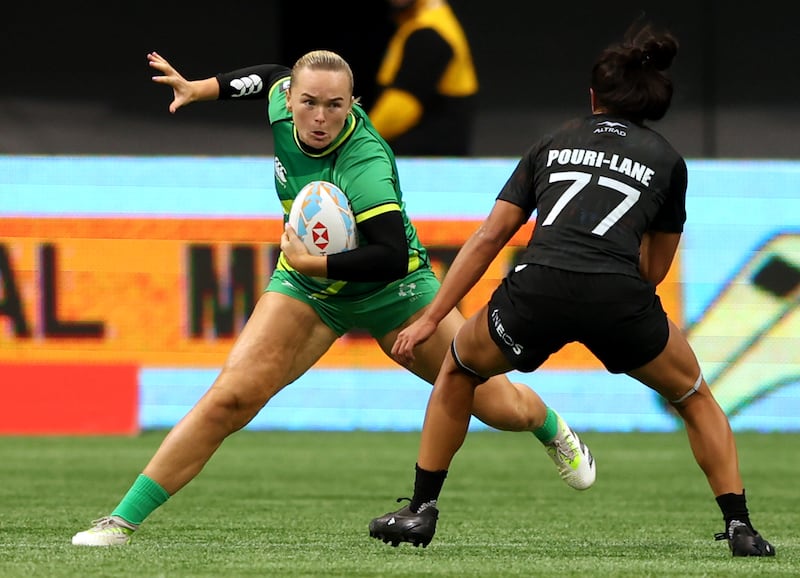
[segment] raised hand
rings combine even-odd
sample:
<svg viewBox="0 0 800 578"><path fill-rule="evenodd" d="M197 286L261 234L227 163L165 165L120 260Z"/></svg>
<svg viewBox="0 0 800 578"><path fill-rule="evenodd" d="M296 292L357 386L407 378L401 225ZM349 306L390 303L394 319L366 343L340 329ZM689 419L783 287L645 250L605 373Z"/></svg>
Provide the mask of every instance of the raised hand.
<svg viewBox="0 0 800 578"><path fill-rule="evenodd" d="M156 52L152 52L147 55L149 66L159 71L161 75L153 76L152 80L157 83L169 86L173 89L173 100L169 107L169 111L174 114L181 107L200 99L197 94L193 82L188 81L164 58Z"/></svg>

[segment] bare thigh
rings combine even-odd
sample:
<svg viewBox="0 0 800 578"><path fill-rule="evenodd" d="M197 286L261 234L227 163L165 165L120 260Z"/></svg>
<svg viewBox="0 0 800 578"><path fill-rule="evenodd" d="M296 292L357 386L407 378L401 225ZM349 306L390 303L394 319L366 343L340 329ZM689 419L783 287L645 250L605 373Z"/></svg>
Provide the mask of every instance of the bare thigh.
<svg viewBox="0 0 800 578"><path fill-rule="evenodd" d="M311 307L304 303L282 294L267 291L262 295L244 328L235 343L211 391L224 391L234 395L242 406L261 407L281 389L295 380L313 366L338 338L335 332L325 325Z"/></svg>
<svg viewBox="0 0 800 578"><path fill-rule="evenodd" d="M672 321L668 319L669 327L669 336L666 347L656 358L639 368L628 373L632 377L643 383L670 401L679 400L696 385L701 374L701 369L697 359L686 338L680 330Z"/></svg>
<svg viewBox="0 0 800 578"><path fill-rule="evenodd" d="M170 432L144 470L145 474L158 482L169 494L174 494L200 472L203 466L228 435L246 426L258 412L276 393L311 367L337 338L336 334L322 322L312 308L301 302L277 293L263 293L234 345L218 377L198 402Z"/></svg>
<svg viewBox="0 0 800 578"><path fill-rule="evenodd" d="M485 377L492 376L498 376L512 370L512 366L503 353L497 346L491 336L488 329L488 306L484 306L478 312L465 322L458 334L456 344L458 354L462 363L476 373Z"/></svg>
<svg viewBox="0 0 800 578"><path fill-rule="evenodd" d="M435 333L427 340L415 348L415 360L408 369L429 383L434 384L446 354L458 332L459 338L457 344L459 353L463 358L462 351L471 358L480 351L487 365L487 375L502 373L510 369L502 354L491 339L486 328L486 308L467 321L457 309L453 309L439 324ZM423 314L425 308L415 314L400 327L379 339L380 346L387 355L391 356L391 348L399 332Z"/></svg>
<svg viewBox="0 0 800 578"><path fill-rule="evenodd" d="M453 309L439 325L434 335L415 349L415 361L409 369L414 373L431 384L435 383L452 341L458 335L456 344L458 352L467 366L484 376L492 376L475 388L472 414L486 424L500 430L513 431L531 430L542 425L546 416L546 406L535 391L523 384L513 384L505 373L511 368L502 353L495 345L488 333L486 307L466 321L459 311ZM389 354L400 328L379 340L384 351ZM405 323L406 326L423 313L419 312Z"/></svg>

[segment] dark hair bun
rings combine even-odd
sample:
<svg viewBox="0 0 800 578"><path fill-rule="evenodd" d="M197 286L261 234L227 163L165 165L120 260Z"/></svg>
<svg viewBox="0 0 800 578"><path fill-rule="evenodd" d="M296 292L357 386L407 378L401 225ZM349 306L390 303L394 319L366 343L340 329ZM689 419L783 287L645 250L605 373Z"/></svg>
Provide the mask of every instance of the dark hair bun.
<svg viewBox="0 0 800 578"><path fill-rule="evenodd" d="M660 36L662 37L648 39L642 49L643 59L643 63L652 65L657 70L665 70L670 67L677 52L677 42L670 36Z"/></svg>

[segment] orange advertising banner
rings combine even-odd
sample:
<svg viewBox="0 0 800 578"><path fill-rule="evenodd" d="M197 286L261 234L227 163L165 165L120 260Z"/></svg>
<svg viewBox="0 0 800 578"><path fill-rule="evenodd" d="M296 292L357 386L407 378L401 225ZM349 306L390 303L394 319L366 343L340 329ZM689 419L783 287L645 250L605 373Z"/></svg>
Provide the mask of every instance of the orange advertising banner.
<svg viewBox="0 0 800 578"><path fill-rule="evenodd" d="M252 305L265 285L277 257L282 222L278 219L42 218L4 218L0 220L0 361L21 363L40 362L122 363L142 366L189 367L216 367L222 364ZM419 220L415 223L441 278L457 251L479 224L475 221ZM339 340L318 365L322 367L389 367L393 365L370 339L354 333ZM484 304L513 263L516 252L527 243L532 224L521 230L459 307L468 316ZM582 346L569 346L548 361L548 366L575 369L600 367ZM658 290L667 311L680 324L678 263Z"/></svg>

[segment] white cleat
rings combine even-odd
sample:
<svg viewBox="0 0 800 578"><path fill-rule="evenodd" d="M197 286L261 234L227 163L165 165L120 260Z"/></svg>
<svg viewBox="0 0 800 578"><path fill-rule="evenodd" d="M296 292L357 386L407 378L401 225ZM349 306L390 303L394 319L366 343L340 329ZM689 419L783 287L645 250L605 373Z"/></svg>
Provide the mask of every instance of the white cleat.
<svg viewBox="0 0 800 578"><path fill-rule="evenodd" d="M129 544L133 533L137 527L116 516L108 516L99 519L92 522L93 527L87 530L75 534L72 539L72 544L80 546L120 546Z"/></svg>
<svg viewBox="0 0 800 578"><path fill-rule="evenodd" d="M548 454L555 464L559 472L560 477L571 487L578 490L585 490L592 486L596 477L596 465L593 457L587 446L580 440L578 436L557 413L558 420L558 433L552 441L544 444Z"/></svg>

